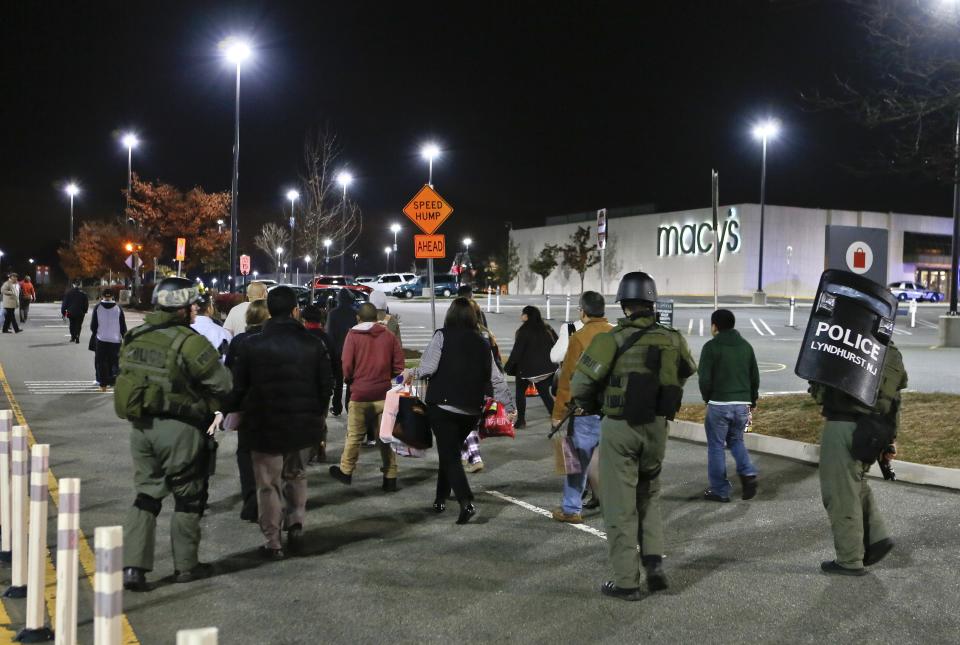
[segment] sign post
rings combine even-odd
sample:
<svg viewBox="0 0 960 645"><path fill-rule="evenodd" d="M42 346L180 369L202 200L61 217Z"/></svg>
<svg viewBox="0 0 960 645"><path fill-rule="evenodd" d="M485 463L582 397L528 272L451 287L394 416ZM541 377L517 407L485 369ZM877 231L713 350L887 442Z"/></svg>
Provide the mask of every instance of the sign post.
<svg viewBox="0 0 960 645"><path fill-rule="evenodd" d="M239 257L239 266L240 272L244 277L243 282L245 286L245 280L246 276L250 273L251 264L251 260L249 255L244 254Z"/></svg>
<svg viewBox="0 0 960 645"><path fill-rule="evenodd" d="M178 263L177 273L177 277L181 277L182 262L185 258L185 251L186 239L182 237L178 237L176 245L176 259Z"/></svg>
<svg viewBox="0 0 960 645"><path fill-rule="evenodd" d="M712 184L711 188L712 212L712 219L714 235L714 244L717 250L713 255L713 279L714 301L714 310L718 309L718 268L721 250L721 245L718 230L719 192L718 181L718 172L714 170L711 171Z"/></svg>
<svg viewBox="0 0 960 645"><path fill-rule="evenodd" d="M604 208L597 211L597 236L598 240L597 244L600 256L600 291L601 295L605 293L604 289L605 283L605 250L607 239L607 210Z"/></svg>
<svg viewBox="0 0 960 645"><path fill-rule="evenodd" d="M431 308L432 329L436 329L435 293L434 280L433 261L436 257L441 259L445 257L445 236L434 234L453 212L453 207L444 200L433 188L431 184L425 184L403 209L404 214L426 235L416 235L414 241L416 258L428 258L428 273Z"/></svg>

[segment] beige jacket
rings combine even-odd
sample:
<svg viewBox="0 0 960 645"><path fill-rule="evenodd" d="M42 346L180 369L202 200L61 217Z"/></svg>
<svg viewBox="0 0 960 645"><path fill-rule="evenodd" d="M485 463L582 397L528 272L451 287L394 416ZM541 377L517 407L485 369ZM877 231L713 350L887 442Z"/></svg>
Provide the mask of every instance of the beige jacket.
<svg viewBox="0 0 960 645"><path fill-rule="evenodd" d="M3 282L3 284L0 288L0 294L2 294L2 304L3 308L10 308L15 309L19 307L19 285L15 282L11 282L8 280Z"/></svg>
<svg viewBox="0 0 960 645"><path fill-rule="evenodd" d="M590 344L595 336L601 333L609 332L613 327L605 318L589 318L581 329L570 336L567 350L562 363L558 380L557 393L552 415L553 420L557 422L564 418L568 402L571 400L571 380L580 357Z"/></svg>

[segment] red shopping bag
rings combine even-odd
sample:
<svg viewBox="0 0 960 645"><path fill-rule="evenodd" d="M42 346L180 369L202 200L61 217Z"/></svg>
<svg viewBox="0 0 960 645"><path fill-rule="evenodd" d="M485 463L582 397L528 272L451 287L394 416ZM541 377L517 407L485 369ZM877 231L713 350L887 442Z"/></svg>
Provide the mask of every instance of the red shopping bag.
<svg viewBox="0 0 960 645"><path fill-rule="evenodd" d="M525 397L536 397L540 395L534 383L529 383L525 391Z"/></svg>
<svg viewBox="0 0 960 645"><path fill-rule="evenodd" d="M515 433L513 423L508 416L502 404L490 398L487 398L484 407L484 411L481 422L479 432L481 438L496 437L506 437L515 438Z"/></svg>

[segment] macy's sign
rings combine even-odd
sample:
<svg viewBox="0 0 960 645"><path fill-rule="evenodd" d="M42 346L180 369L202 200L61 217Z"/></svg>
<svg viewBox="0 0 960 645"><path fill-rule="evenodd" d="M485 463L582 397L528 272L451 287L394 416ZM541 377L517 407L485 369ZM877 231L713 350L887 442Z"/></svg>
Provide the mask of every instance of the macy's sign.
<svg viewBox="0 0 960 645"><path fill-rule="evenodd" d="M726 220L718 224L718 232L715 236L712 220L697 224L693 223L678 225L659 226L657 230L657 256L662 257L676 255L695 255L712 253L715 242L720 248L719 258L721 261L725 253L737 253L741 246L741 238L740 225L735 208L729 208Z"/></svg>

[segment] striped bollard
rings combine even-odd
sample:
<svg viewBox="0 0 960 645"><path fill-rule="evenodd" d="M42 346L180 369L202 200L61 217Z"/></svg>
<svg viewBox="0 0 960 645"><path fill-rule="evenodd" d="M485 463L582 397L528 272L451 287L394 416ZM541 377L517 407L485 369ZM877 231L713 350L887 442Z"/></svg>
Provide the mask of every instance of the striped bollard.
<svg viewBox="0 0 960 645"><path fill-rule="evenodd" d="M492 309L491 310L492 304L491 306L492 294L492 288L488 286L487 291L487 299L486 313L491 313Z"/></svg>
<svg viewBox="0 0 960 645"><path fill-rule="evenodd" d="M11 477L11 585L2 595L9 598L26 598L27 586L26 574L28 561L27 538L27 505L28 471L27 430L25 426L15 425L12 430L11 453L12 458Z"/></svg>
<svg viewBox="0 0 960 645"><path fill-rule="evenodd" d="M548 293L546 296L546 319L550 320L551 318L552 320L551 311L551 301L550 296Z"/></svg>
<svg viewBox="0 0 960 645"><path fill-rule="evenodd" d="M210 627L201 629L181 630L177 632L176 645L217 645L218 639L218 631L216 627Z"/></svg>
<svg viewBox="0 0 960 645"><path fill-rule="evenodd" d="M53 633L45 624L44 592L45 588L45 566L47 542L47 523L49 452L49 444L34 444L31 451L30 476L30 509L28 575L26 612L26 627L18 633L16 640L20 642L43 642L53 640Z"/></svg>
<svg viewBox="0 0 960 645"><path fill-rule="evenodd" d="M500 295L501 287L497 286L496 303L496 313L499 314L501 313L500 308Z"/></svg>
<svg viewBox="0 0 960 645"><path fill-rule="evenodd" d="M565 307L564 322L570 322L570 306L571 302L569 293L567 293L565 300Z"/></svg>
<svg viewBox="0 0 960 645"><path fill-rule="evenodd" d="M59 481L59 503L57 542L57 562L56 575L57 579L56 602L55 637L55 645L75 645L77 629L78 557L79 527L79 510L80 478L66 478Z"/></svg>
<svg viewBox="0 0 960 645"><path fill-rule="evenodd" d="M97 527L95 533L96 572L94 583L94 645L119 645L121 640L123 536L123 530L121 526Z"/></svg>
<svg viewBox="0 0 960 645"><path fill-rule="evenodd" d="M12 519L11 508L11 442L12 410L0 410L0 562L11 562L11 523Z"/></svg>

